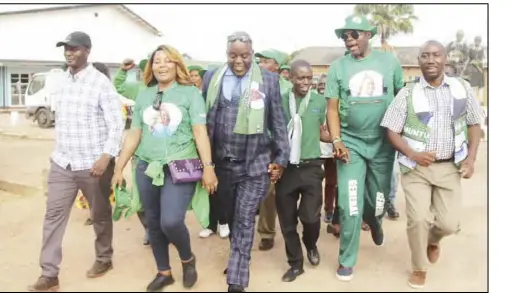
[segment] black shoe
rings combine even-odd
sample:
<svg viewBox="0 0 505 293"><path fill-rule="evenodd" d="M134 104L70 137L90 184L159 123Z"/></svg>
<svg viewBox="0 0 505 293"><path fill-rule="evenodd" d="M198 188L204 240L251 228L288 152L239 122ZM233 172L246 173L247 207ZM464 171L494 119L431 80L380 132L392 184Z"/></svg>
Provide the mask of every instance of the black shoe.
<svg viewBox="0 0 505 293"><path fill-rule="evenodd" d="M189 288L193 287L196 282L198 278L198 276L196 268L196 258L193 254L192 260L186 263L182 263L183 269L183 285L185 288Z"/></svg>
<svg viewBox="0 0 505 293"><path fill-rule="evenodd" d="M272 249L274 245L274 239L261 239L260 245L259 246L259 250L262 251L266 251Z"/></svg>
<svg viewBox="0 0 505 293"><path fill-rule="evenodd" d="M400 216L396 209L394 205L390 204L389 206L388 204L387 212L388 218L392 220L398 220L398 219Z"/></svg>
<svg viewBox="0 0 505 293"><path fill-rule="evenodd" d="M282 277L282 281L285 282L290 282L294 281L297 277L304 273L304 272L303 268L299 269L293 268L292 266Z"/></svg>
<svg viewBox="0 0 505 293"><path fill-rule="evenodd" d="M377 228L379 229L370 229L373 241L378 246L382 246L384 243L385 238L384 233L382 227Z"/></svg>
<svg viewBox="0 0 505 293"><path fill-rule="evenodd" d="M333 212L326 212L325 215L324 222L327 223L331 223L332 221L333 216Z"/></svg>
<svg viewBox="0 0 505 293"><path fill-rule="evenodd" d="M307 257L310 264L314 266L318 266L320 262L320 255L316 246L314 249L307 250Z"/></svg>
<svg viewBox="0 0 505 293"><path fill-rule="evenodd" d="M229 285L228 290L228 292L245 292L245 290L243 286L237 285Z"/></svg>
<svg viewBox="0 0 505 293"><path fill-rule="evenodd" d="M172 285L175 281L172 276L173 275L166 276L159 273L158 273L151 283L147 286L147 292L151 292L162 291L163 288L167 286Z"/></svg>

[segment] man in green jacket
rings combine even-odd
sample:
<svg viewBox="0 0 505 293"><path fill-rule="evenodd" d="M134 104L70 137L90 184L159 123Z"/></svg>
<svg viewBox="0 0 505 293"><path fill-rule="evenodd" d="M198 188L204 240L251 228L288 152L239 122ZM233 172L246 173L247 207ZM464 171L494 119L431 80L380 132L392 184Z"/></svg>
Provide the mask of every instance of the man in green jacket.
<svg viewBox="0 0 505 293"><path fill-rule="evenodd" d="M279 73L279 75L285 79L285 80L289 81L290 79L290 65L286 64L280 66Z"/></svg>

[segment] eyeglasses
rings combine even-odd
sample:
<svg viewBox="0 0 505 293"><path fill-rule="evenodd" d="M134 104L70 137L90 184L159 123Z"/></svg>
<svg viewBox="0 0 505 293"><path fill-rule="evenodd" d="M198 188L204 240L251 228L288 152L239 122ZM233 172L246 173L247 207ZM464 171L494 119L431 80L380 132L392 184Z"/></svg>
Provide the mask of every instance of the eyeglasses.
<svg viewBox="0 0 505 293"><path fill-rule="evenodd" d="M355 40L357 40L358 39L360 35L360 31L355 30L351 30L351 31L345 33L342 38L345 42L346 41L351 37Z"/></svg>
<svg viewBox="0 0 505 293"><path fill-rule="evenodd" d="M251 38L245 35L231 35L229 36L228 37L228 42L232 42L239 41L243 43L251 42Z"/></svg>
<svg viewBox="0 0 505 293"><path fill-rule="evenodd" d="M163 93L163 91L158 91L156 95L155 99L152 106L154 110L159 111L161 106L162 99Z"/></svg>

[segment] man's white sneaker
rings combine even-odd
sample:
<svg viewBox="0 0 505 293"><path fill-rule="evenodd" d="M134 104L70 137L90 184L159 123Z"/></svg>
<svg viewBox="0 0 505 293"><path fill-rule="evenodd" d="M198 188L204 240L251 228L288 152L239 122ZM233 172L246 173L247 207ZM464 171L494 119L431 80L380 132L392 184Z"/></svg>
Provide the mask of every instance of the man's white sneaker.
<svg viewBox="0 0 505 293"><path fill-rule="evenodd" d="M225 238L229 237L230 232L229 227L226 223L225 225L219 225L219 233L221 238Z"/></svg>
<svg viewBox="0 0 505 293"><path fill-rule="evenodd" d="M199 237L202 238L207 238L211 236L211 235L215 233L210 229L206 229L202 230L199 234Z"/></svg>

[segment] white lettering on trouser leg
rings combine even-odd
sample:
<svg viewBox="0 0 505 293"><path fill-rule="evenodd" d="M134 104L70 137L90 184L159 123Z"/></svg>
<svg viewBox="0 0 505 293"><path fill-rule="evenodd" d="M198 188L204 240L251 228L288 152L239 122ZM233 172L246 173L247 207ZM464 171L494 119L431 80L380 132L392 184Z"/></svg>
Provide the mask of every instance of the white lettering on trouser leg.
<svg viewBox="0 0 505 293"><path fill-rule="evenodd" d="M359 214L358 209L358 198L357 191L358 187L357 180L349 180L348 183L348 188L349 208L349 215L351 216L355 216Z"/></svg>
<svg viewBox="0 0 505 293"><path fill-rule="evenodd" d="M376 217L380 216L383 214L385 205L385 198L383 193L379 192L376 193L376 198L375 215Z"/></svg>

